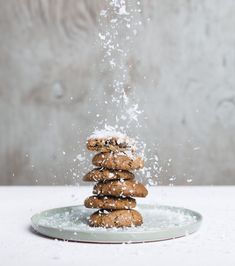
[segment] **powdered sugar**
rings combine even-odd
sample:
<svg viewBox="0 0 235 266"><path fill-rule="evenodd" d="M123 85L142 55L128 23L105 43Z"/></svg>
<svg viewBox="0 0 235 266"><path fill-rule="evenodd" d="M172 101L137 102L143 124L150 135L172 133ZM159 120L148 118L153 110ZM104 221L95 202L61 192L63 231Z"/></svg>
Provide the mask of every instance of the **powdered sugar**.
<svg viewBox="0 0 235 266"><path fill-rule="evenodd" d="M110 3L110 5L112 5L118 10L116 11L118 15L129 15L130 13L126 11L126 1L124 0L112 0Z"/></svg>
<svg viewBox="0 0 235 266"><path fill-rule="evenodd" d="M96 129L88 138L89 139L93 138L95 139L99 139L108 138L108 139L113 137L118 139L119 142L124 142L122 141L127 140L129 139L126 134L123 133L119 131L116 131L114 127L106 125L105 125L104 129L99 129L101 130Z"/></svg>

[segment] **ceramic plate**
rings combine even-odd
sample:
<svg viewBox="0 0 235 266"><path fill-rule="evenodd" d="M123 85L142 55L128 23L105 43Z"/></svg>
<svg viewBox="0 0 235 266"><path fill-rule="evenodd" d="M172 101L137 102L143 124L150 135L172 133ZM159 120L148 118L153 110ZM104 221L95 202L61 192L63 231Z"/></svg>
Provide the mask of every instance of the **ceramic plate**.
<svg viewBox="0 0 235 266"><path fill-rule="evenodd" d="M74 241L107 243L140 242L157 241L171 239L188 235L198 230L202 220L202 216L197 212L187 209L177 207L143 204L145 205L139 205L137 209L142 215L144 220L144 224L138 227L130 228L111 228L107 229L103 228L93 228L88 226L87 219L88 216L96 210L87 209L82 205L58 208L44 211L31 217L32 226L38 233L53 238Z"/></svg>

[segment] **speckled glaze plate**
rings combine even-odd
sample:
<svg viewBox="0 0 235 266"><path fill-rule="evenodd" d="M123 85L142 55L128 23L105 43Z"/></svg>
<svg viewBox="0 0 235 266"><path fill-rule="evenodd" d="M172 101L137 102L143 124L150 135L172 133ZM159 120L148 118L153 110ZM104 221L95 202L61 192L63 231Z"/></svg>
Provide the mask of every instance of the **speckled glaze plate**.
<svg viewBox="0 0 235 266"><path fill-rule="evenodd" d="M185 236L198 230L202 221L202 215L192 210L177 207L154 205L144 205L139 205L137 209L142 215L144 220L144 224L138 227L130 228L90 228L87 222L87 217L94 212L94 209L87 209L82 205L58 208L44 211L38 214L35 214L31 219L32 226L34 230L43 235L51 238L83 242L110 243L131 243L166 240Z"/></svg>

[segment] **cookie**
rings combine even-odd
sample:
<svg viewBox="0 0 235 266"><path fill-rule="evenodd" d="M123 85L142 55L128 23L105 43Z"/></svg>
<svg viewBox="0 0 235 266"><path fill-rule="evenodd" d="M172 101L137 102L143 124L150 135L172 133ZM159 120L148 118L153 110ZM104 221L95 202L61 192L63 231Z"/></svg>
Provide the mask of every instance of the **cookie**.
<svg viewBox="0 0 235 266"><path fill-rule="evenodd" d="M109 180L120 179L125 179L123 180L130 179L134 179L134 174L128 171L122 170L113 170L105 168L96 168L86 174L83 178L84 181L89 181L93 182Z"/></svg>
<svg viewBox="0 0 235 266"><path fill-rule="evenodd" d="M144 185L136 181L130 180L113 180L111 181L99 182L95 185L93 189L93 193L99 195L112 196L121 197L119 196L134 197L146 197L148 193L148 192Z"/></svg>
<svg viewBox="0 0 235 266"><path fill-rule="evenodd" d="M128 209L135 208L136 206L136 200L132 198L128 197L123 197L119 198L110 196L91 196L86 199L85 199L84 203L85 207L90 208L96 208L109 210L122 209Z"/></svg>
<svg viewBox="0 0 235 266"><path fill-rule="evenodd" d="M119 132L103 131L97 131L91 136L87 139L87 149L93 151L108 152L113 151L115 152L129 150L134 150L135 148L135 144L134 140Z"/></svg>
<svg viewBox="0 0 235 266"><path fill-rule="evenodd" d="M134 210L115 210L111 211L103 210L99 210L91 215L89 219L89 225L95 227L103 227L107 228L118 227L128 227L139 226L143 223L143 219L141 215L138 211Z"/></svg>
<svg viewBox="0 0 235 266"><path fill-rule="evenodd" d="M130 171L132 170L139 169L144 167L144 164L143 159L139 156L133 156L132 154L120 153L106 152L104 153L99 153L94 156L92 160L92 162L95 166L109 168L107 169L126 170Z"/></svg>

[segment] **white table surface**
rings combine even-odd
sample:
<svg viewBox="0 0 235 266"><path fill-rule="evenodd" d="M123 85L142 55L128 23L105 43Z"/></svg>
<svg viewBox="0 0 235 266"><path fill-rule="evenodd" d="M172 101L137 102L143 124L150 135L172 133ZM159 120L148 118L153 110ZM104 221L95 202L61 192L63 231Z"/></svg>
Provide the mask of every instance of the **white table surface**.
<svg viewBox="0 0 235 266"><path fill-rule="evenodd" d="M83 203L83 199L91 193L91 187L0 187L0 266L22 265L26 266L65 265L112 265L165 265L195 265L199 266L218 265L235 265L235 187L149 187L149 196L145 199L137 201L165 204L190 208L201 213L204 219L200 230L196 233L182 238L159 242L135 244L94 244L71 242L54 240L34 234L30 229L30 217L37 212L50 208L80 204Z"/></svg>

